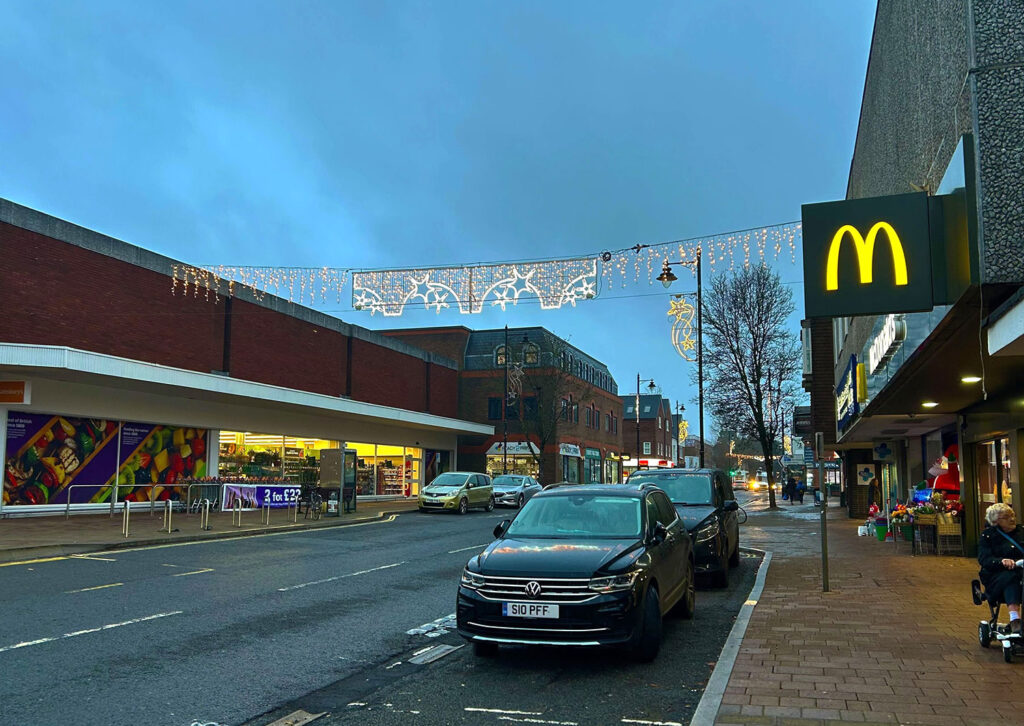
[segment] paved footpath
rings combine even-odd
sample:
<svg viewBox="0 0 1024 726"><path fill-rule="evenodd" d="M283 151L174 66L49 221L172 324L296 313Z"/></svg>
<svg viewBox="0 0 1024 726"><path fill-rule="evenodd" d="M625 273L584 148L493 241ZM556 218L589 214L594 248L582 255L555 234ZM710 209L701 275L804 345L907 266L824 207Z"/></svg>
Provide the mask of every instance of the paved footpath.
<svg viewBox="0 0 1024 726"><path fill-rule="evenodd" d="M719 724L790 724L888 723L949 725L1024 724L1024 660L1004 664L1000 648L982 649L977 640L977 625L989 609L972 604L969 582L977 576L977 563L970 558L927 555L911 556L908 543L879 542L876 537L857 537L857 521L848 518L844 509L829 508L830 593L821 592L820 509L809 503L793 506L780 501L780 512L768 511L765 505L749 507L750 518L744 529L745 544L774 552L761 597L754 609L715 722Z"/></svg>

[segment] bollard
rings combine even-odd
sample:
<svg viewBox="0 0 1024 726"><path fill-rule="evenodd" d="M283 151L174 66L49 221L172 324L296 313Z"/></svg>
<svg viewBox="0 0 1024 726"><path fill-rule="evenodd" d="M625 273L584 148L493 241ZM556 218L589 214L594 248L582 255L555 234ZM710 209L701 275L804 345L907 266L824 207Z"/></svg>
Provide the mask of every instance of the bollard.
<svg viewBox="0 0 1024 726"><path fill-rule="evenodd" d="M131 501L125 501L123 506L122 525L122 533L125 538L129 538L129 531L130 509Z"/></svg>
<svg viewBox="0 0 1024 726"><path fill-rule="evenodd" d="M171 500L165 500L164 522L161 531L171 533L172 522L173 504Z"/></svg>
<svg viewBox="0 0 1024 726"><path fill-rule="evenodd" d="M298 502L298 498L296 497L286 503L287 508L294 509L293 518L293 523L297 523ZM286 516L287 514L287 509L286 510Z"/></svg>
<svg viewBox="0 0 1024 726"><path fill-rule="evenodd" d="M270 522L270 505L269 501L265 501L262 506L261 519L261 523L269 526Z"/></svg>
<svg viewBox="0 0 1024 726"><path fill-rule="evenodd" d="M241 526L242 507L240 498L236 498L232 505L232 524L240 528Z"/></svg>
<svg viewBox="0 0 1024 726"><path fill-rule="evenodd" d="M210 522L210 501L208 498L204 498L201 503L201 508L200 513L201 517L200 526L200 530L208 531L211 529Z"/></svg>

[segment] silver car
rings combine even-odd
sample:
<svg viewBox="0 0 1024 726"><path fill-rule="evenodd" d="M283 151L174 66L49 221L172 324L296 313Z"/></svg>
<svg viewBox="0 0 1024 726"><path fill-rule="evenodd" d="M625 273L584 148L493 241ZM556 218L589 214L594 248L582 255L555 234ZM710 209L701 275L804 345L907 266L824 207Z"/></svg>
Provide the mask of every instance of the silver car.
<svg viewBox="0 0 1024 726"><path fill-rule="evenodd" d="M537 479L530 476L507 474L505 475L498 475L492 480L495 504L519 508L535 494L543 490Z"/></svg>

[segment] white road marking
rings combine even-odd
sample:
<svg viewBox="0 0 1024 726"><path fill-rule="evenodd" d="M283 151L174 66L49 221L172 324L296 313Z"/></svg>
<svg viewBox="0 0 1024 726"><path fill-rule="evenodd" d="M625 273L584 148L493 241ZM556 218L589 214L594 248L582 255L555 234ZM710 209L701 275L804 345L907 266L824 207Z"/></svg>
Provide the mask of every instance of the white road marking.
<svg viewBox="0 0 1024 726"><path fill-rule="evenodd" d="M84 588L79 589L70 591L65 591L65 594L72 594L91 591L121 586L123 585L122 581L117 583L115 583L97 586Z"/></svg>
<svg viewBox="0 0 1024 726"><path fill-rule="evenodd" d="M477 549L481 549L487 546L487 544L480 545L474 545L469 547L453 550L446 552L449 554L457 553L465 551Z"/></svg>
<svg viewBox="0 0 1024 726"><path fill-rule="evenodd" d="M214 571L214 568L203 568L198 570L181 573L176 573L171 576L175 577L179 577L192 575L197 574L201 574Z"/></svg>
<svg viewBox="0 0 1024 726"><path fill-rule="evenodd" d="M470 707L464 707L464 711L469 712L491 713L498 714L518 715L527 716L538 716L543 715L542 712L527 712L515 710L510 710L490 708Z"/></svg>
<svg viewBox="0 0 1024 726"><path fill-rule="evenodd" d="M567 721L559 721L531 718L530 717L522 718L502 715L497 717L497 720L502 721L508 721L522 723L542 724L562 726L579 726L577 722Z"/></svg>
<svg viewBox="0 0 1024 726"><path fill-rule="evenodd" d="M109 624L93 628L70 632L59 636L43 638L36 640L19 643L4 647L0 647L0 652L4 652L12 650L54 641L102 631L153 620L168 617L182 613L184 611L172 611L133 619L116 623Z"/></svg>
<svg viewBox="0 0 1024 726"><path fill-rule="evenodd" d="M674 722L670 721L666 722L662 721L654 721L635 719L629 719L623 718L620 723L631 724L640 724L644 726L684 726L679 722Z"/></svg>
<svg viewBox="0 0 1024 726"><path fill-rule="evenodd" d="M80 559L94 561L98 561L113 562L117 561L116 559L99 557L94 555L84 554L73 554L69 556L74 559Z"/></svg>
<svg viewBox="0 0 1024 726"><path fill-rule="evenodd" d="M366 574L400 566L407 563L403 560L402 562L394 563L378 567L346 574L323 579L282 588L278 588L278 592L284 592L336 581L342 579Z"/></svg>

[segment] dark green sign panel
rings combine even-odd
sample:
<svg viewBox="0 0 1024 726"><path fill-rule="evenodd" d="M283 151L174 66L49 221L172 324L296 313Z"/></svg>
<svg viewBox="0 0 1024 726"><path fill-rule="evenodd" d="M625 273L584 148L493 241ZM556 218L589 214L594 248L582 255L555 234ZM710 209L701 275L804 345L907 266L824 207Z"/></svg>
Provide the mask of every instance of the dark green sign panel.
<svg viewBox="0 0 1024 726"><path fill-rule="evenodd" d="M930 310L933 305L928 196L920 193L802 205L802 227L804 263L805 314L807 318L867 315Z"/></svg>

